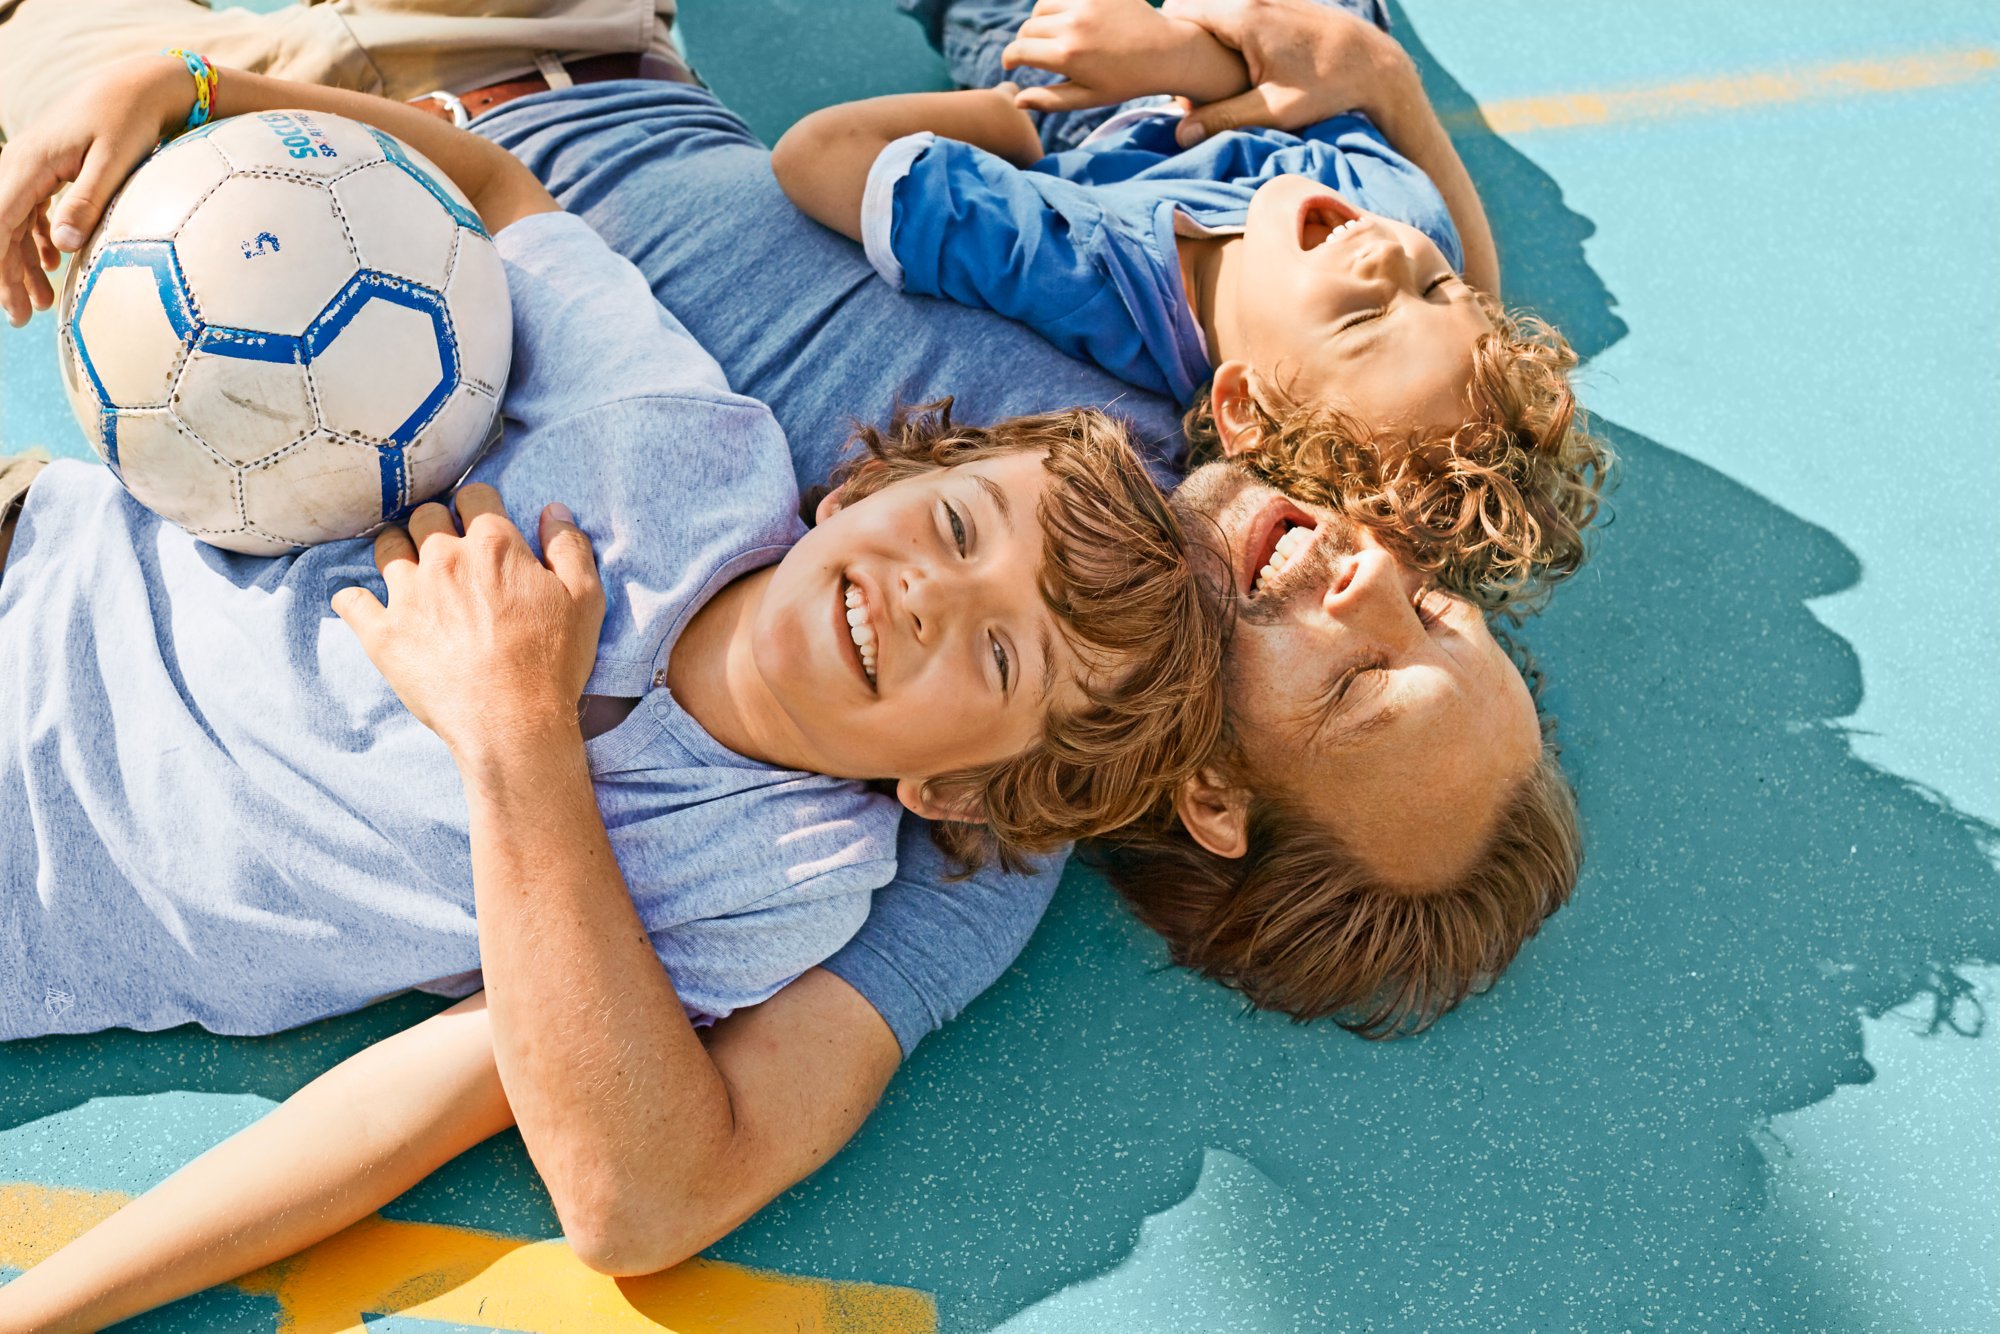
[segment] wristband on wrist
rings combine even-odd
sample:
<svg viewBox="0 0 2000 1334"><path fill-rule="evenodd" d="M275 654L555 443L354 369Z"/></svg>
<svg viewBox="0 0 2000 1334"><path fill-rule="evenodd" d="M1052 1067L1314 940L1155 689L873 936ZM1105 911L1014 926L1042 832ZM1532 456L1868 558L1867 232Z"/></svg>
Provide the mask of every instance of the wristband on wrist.
<svg viewBox="0 0 2000 1334"><path fill-rule="evenodd" d="M194 102L179 133L191 131L206 123L210 118L218 91L220 78L219 71L198 53L176 48L162 50L160 54L181 59L195 82L195 95Z"/></svg>

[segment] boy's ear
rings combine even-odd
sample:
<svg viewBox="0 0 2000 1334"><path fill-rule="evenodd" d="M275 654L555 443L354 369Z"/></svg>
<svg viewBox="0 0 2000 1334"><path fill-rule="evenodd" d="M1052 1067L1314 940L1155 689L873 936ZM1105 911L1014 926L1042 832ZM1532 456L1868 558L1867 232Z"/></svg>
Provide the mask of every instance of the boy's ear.
<svg viewBox="0 0 2000 1334"><path fill-rule="evenodd" d="M926 790L923 780L905 778L897 781L896 792L898 800L910 811L926 820L978 824L985 824L983 807L977 797L968 794L949 800L944 800Z"/></svg>
<svg viewBox="0 0 2000 1334"><path fill-rule="evenodd" d="M1216 367L1211 386L1212 415L1224 457L1236 458L1256 451L1261 442L1261 430L1254 396L1255 374L1247 361L1229 360Z"/></svg>
<svg viewBox="0 0 2000 1334"><path fill-rule="evenodd" d="M1229 859L1241 858L1248 850L1248 808L1250 795L1248 789L1228 783L1215 769L1205 767L1194 775L1184 780L1175 793L1175 808L1179 819L1195 842L1213 855Z"/></svg>
<svg viewBox="0 0 2000 1334"><path fill-rule="evenodd" d="M824 522L842 507L844 486L830 488L814 508L814 523Z"/></svg>

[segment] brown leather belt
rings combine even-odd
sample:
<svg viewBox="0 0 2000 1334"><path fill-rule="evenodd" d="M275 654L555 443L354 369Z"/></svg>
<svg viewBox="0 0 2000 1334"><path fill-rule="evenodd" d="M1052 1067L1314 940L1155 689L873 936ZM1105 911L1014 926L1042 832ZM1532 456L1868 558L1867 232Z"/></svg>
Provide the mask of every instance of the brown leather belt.
<svg viewBox="0 0 2000 1334"><path fill-rule="evenodd" d="M519 97L551 90L551 85L546 77L539 73L513 80L497 83L460 94L437 92L409 100L409 105L461 126L471 119ZM563 67L575 84L637 79L667 81L702 86L700 81L689 69L665 57L652 54L625 53L604 55L564 62Z"/></svg>

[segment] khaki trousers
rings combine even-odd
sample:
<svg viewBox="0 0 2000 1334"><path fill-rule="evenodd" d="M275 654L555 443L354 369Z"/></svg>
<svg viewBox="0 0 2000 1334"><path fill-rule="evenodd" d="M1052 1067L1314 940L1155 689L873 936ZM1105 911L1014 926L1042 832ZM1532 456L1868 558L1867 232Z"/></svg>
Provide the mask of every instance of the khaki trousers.
<svg viewBox="0 0 2000 1334"><path fill-rule="evenodd" d="M0 139L29 123L40 108L74 88L94 69L122 57L174 47L197 51L219 66L407 99L435 90L464 92L536 70L539 57L573 58L616 53L654 53L679 61L670 34L675 0L311 0L271 14L209 9L205 0L0 0Z"/></svg>
<svg viewBox="0 0 2000 1334"><path fill-rule="evenodd" d="M0 454L0 575L3 575L19 508L33 479L48 463L45 451L34 449L22 454Z"/></svg>

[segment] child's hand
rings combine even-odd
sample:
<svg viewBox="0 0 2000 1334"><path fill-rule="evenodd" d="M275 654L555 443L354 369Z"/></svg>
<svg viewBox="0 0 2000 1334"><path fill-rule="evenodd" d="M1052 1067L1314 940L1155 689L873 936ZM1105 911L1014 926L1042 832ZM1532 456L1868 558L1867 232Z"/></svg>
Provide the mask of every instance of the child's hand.
<svg viewBox="0 0 2000 1334"><path fill-rule="evenodd" d="M1205 106L1201 97L1178 131L1181 146L1190 147L1208 135L1248 124L1295 131L1350 110L1362 109L1380 122L1388 98L1423 95L1413 67L1393 38L1354 14L1308 0L1164 0L1161 15L1195 24L1242 56L1248 71L1247 90Z"/></svg>
<svg viewBox="0 0 2000 1334"><path fill-rule="evenodd" d="M171 57L144 57L119 62L49 107L0 153L0 308L17 328L54 301L48 272L59 266L63 254L79 251L97 225L113 192L159 141L162 133L183 124L193 100L194 83L182 61Z"/></svg>
<svg viewBox="0 0 2000 1334"><path fill-rule="evenodd" d="M1249 85L1241 60L1195 24L1169 19L1142 0L1040 0L1001 56L1006 69L1026 65L1063 75L1065 83L1022 89L1015 104L1028 111L1060 111L1113 104L1155 93L1176 93L1203 102L1233 96Z"/></svg>

